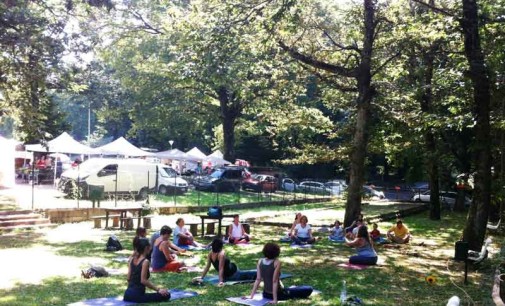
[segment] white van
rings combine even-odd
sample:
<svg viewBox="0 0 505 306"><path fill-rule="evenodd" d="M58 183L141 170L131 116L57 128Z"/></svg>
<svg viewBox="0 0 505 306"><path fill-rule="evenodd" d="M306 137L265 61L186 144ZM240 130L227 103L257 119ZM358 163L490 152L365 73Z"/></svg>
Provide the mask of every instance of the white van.
<svg viewBox="0 0 505 306"><path fill-rule="evenodd" d="M104 193L117 193L121 195L130 195L142 199L146 199L149 191L159 191L165 193L176 191L180 193L186 192L188 185L186 181L171 174L168 166L150 163L141 159L119 159L93 158L84 162L78 167L65 171L62 175L58 186L60 190L68 194L72 193L73 189L77 181L79 186L83 188L83 192L82 196L86 197L90 186L103 186Z"/></svg>

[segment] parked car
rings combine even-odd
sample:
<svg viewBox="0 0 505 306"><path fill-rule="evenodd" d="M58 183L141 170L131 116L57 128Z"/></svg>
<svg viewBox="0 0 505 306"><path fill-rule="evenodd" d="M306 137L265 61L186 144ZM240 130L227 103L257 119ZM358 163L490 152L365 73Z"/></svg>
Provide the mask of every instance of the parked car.
<svg viewBox="0 0 505 306"><path fill-rule="evenodd" d="M440 198L440 202L446 206L447 206L452 209L454 206L456 202L457 196L457 192L449 191L441 191L439 192ZM424 192L423 193L414 195L411 200L417 202L430 202L430 190L428 190ZM469 197L465 196L465 206L470 206L472 201Z"/></svg>
<svg viewBox="0 0 505 306"><path fill-rule="evenodd" d="M322 183L313 181L305 181L300 183L300 184L296 186L296 190L299 191L309 193L326 194L330 194L331 190L325 187L326 186Z"/></svg>
<svg viewBox="0 0 505 306"><path fill-rule="evenodd" d="M363 197L368 198L377 197L375 198L384 199L385 197L384 192L382 191L377 190L370 186L364 185L363 188Z"/></svg>
<svg viewBox="0 0 505 306"><path fill-rule="evenodd" d="M159 180L158 189L158 193L171 195L176 194L183 194L188 191L188 184L186 180L180 177L174 169L168 166L164 165L160 165L158 169L159 173Z"/></svg>
<svg viewBox="0 0 505 306"><path fill-rule="evenodd" d="M250 177L243 180L242 185L242 190L251 190L257 192L274 192L278 189L275 177L269 175L255 174Z"/></svg>
<svg viewBox="0 0 505 306"><path fill-rule="evenodd" d="M283 190L293 192L296 190L296 184L294 180L290 178L285 178L283 179L282 179L280 187Z"/></svg>
<svg viewBox="0 0 505 306"><path fill-rule="evenodd" d="M327 189L331 191L329 192L333 195L339 195L347 188L347 184L342 180L332 180L334 181L329 181L324 184Z"/></svg>
<svg viewBox="0 0 505 306"><path fill-rule="evenodd" d="M243 167L227 166L228 167L217 168L209 175L196 178L193 183L196 190L221 192L228 191L235 192L239 190L242 182L243 176Z"/></svg>

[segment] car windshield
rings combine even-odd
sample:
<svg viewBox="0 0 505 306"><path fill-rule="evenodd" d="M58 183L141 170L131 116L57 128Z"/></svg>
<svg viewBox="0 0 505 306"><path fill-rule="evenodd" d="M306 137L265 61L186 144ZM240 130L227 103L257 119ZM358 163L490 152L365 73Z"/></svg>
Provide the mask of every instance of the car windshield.
<svg viewBox="0 0 505 306"><path fill-rule="evenodd" d="M176 177L177 175L176 171L173 169L169 167L160 167L160 175L163 177Z"/></svg>
<svg viewBox="0 0 505 306"><path fill-rule="evenodd" d="M222 177L224 170L220 169L217 169L211 173L210 177L214 178L218 178L218 179Z"/></svg>

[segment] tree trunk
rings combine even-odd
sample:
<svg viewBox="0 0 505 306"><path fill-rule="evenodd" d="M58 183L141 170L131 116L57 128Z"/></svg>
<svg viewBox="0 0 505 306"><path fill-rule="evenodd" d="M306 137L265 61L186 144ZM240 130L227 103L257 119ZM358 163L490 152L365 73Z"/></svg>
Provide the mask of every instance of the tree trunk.
<svg viewBox="0 0 505 306"><path fill-rule="evenodd" d="M425 161L429 176L430 190L430 220L440 220L441 214L439 191L439 180L438 157L438 152L436 144L436 139L432 130L429 126L424 134L426 152L427 152ZM435 53L438 49L438 42L435 42L431 47L429 51L425 54L424 59L425 69L424 74L423 91L420 102L421 106L421 110L425 113L429 114L433 112L433 93L432 88L433 68L435 57Z"/></svg>
<svg viewBox="0 0 505 306"><path fill-rule="evenodd" d="M362 186L364 182L364 176L365 160L367 153L367 148L369 137L370 108L371 102L374 92L371 82L371 62L375 28L374 21L375 9L373 0L364 0L364 42L357 76L358 86L356 124L350 157L350 183L348 189L348 195L344 223L345 226L349 226L357 217L361 212L361 202Z"/></svg>
<svg viewBox="0 0 505 306"><path fill-rule="evenodd" d="M224 149L223 155L224 159L233 162L235 159L235 128L237 119L240 115L242 110L240 102L235 101L235 95L229 92L227 88L222 86L217 89L216 93L217 92L220 104L220 115L222 122L223 129Z"/></svg>
<svg viewBox="0 0 505 306"><path fill-rule="evenodd" d="M476 169L474 177L474 189L473 202L470 208L465 228L463 234L463 239L469 243L469 249L479 251L483 243L486 231L489 212L491 184L491 173L490 168L491 164L490 143L490 125L489 121L490 111L490 83L487 69L484 57L480 44L478 17L478 9L476 0L462 0L463 8L463 17L461 24L464 36L464 40L465 54L469 64L469 74L473 85L474 113L476 125L474 129L473 156Z"/></svg>

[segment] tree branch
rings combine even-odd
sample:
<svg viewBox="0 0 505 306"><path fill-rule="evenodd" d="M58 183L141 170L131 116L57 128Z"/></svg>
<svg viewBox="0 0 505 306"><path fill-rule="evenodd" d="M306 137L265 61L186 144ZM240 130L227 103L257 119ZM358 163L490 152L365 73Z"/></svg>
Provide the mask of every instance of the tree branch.
<svg viewBox="0 0 505 306"><path fill-rule="evenodd" d="M148 30L149 33L154 34L164 34L162 31L154 27L143 18L141 14L135 11L132 11L132 15L143 23L143 27L137 27L139 28L143 28L147 30Z"/></svg>
<svg viewBox="0 0 505 306"><path fill-rule="evenodd" d="M415 2L422 5L427 7L434 11L443 15L456 18L456 15L443 9L430 4L420 0L412 0Z"/></svg>
<svg viewBox="0 0 505 306"><path fill-rule="evenodd" d="M331 41L333 45L339 48L341 49L339 50L351 50L359 53L362 51L356 46L358 45L345 46L341 44L336 42L327 32L328 31L323 31L324 35Z"/></svg>
<svg viewBox="0 0 505 306"><path fill-rule="evenodd" d="M389 58L383 63L374 71L372 72L372 76L376 75L378 73L390 62L394 59L401 55L401 51L398 51L397 53Z"/></svg>
<svg viewBox="0 0 505 306"><path fill-rule="evenodd" d="M314 58L299 52L293 48L288 46L282 41L278 39L278 43L282 49L286 52L292 57L296 59L301 62L311 66L315 68L324 70L341 76L348 77L356 77L357 75L356 69L350 69L337 65L327 63L314 59Z"/></svg>

